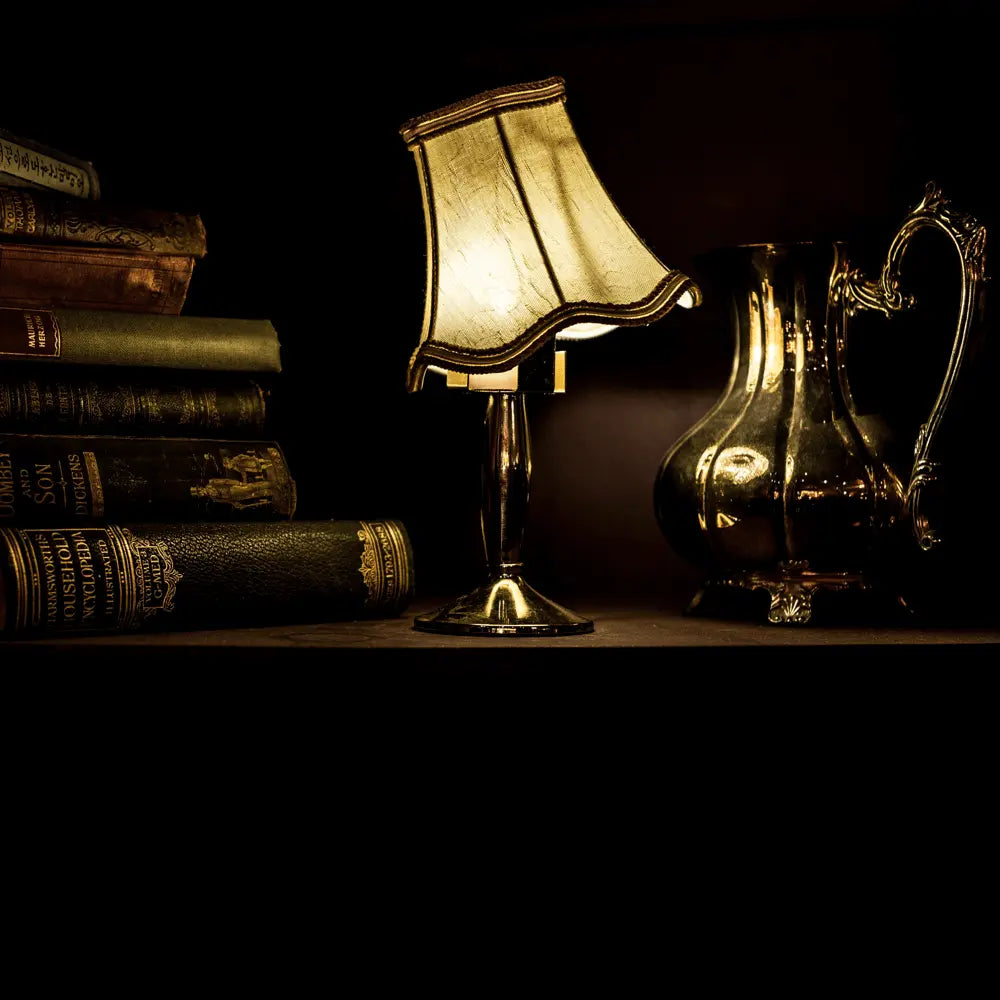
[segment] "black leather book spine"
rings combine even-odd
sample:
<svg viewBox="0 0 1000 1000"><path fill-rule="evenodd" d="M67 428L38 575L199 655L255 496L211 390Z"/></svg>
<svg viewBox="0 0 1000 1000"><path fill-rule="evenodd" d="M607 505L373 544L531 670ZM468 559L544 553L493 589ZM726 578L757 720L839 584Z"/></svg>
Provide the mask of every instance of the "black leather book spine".
<svg viewBox="0 0 1000 1000"><path fill-rule="evenodd" d="M265 390L254 381L205 378L199 373L175 374L172 380L151 378L149 373L121 372L117 377L101 372L78 374L49 368L24 374L13 366L0 374L0 430L18 433L140 435L190 437L259 437L265 430Z"/></svg>
<svg viewBox="0 0 1000 1000"><path fill-rule="evenodd" d="M403 523L392 520L329 520L275 523L221 524L217 523L74 526L51 528L0 527L0 630L7 639L69 633L210 628L335 621L398 616L412 599L414 580L411 544Z"/></svg>
<svg viewBox="0 0 1000 1000"><path fill-rule="evenodd" d="M83 524L105 521L263 521L292 518L295 507L295 485L277 442L194 438L34 435L0 435L0 524L32 525Z"/></svg>

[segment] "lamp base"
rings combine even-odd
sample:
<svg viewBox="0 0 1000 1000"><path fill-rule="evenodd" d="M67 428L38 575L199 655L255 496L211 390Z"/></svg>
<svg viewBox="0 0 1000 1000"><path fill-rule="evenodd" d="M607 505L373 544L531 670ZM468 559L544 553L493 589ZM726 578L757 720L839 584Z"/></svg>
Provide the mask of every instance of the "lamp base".
<svg viewBox="0 0 1000 1000"><path fill-rule="evenodd" d="M545 598L518 576L498 578L478 587L435 612L417 616L414 620L414 628L422 631L452 634L509 636L514 635L537 636L583 634L593 632L594 623Z"/></svg>

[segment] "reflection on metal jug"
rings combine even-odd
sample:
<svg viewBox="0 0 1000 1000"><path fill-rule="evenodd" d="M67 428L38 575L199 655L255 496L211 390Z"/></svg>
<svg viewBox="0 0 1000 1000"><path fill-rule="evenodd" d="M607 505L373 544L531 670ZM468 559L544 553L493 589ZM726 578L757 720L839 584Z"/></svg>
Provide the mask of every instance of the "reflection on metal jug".
<svg viewBox="0 0 1000 1000"><path fill-rule="evenodd" d="M974 218L954 212L942 194L930 183L921 202L909 213L892 240L881 275L873 281L852 269L844 243L757 244L726 248L708 255L709 265L732 299L736 352L728 386L714 407L673 445L660 464L654 487L655 513L662 532L676 552L705 570L705 582L688 610L719 614L754 612L757 591L769 594L768 620L776 624L814 621L814 601L844 616L928 608L936 603L933 587L920 586L971 540L957 499L969 481L969 470L958 467L942 444L957 440L948 424L966 374L962 366L985 331L985 229ZM894 468L877 420L859 415L847 375L847 329L859 312L874 309L888 316L919 304L902 291L901 263L915 233L929 226L945 233L961 262L957 328L939 392L917 436L911 469Z"/></svg>

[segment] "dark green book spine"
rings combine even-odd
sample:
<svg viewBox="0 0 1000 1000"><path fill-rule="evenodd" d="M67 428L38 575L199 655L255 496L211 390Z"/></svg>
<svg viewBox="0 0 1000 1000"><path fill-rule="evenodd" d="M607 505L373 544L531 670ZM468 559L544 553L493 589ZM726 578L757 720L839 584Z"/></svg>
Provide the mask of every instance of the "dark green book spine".
<svg viewBox="0 0 1000 1000"><path fill-rule="evenodd" d="M276 373L281 371L279 341L272 322L262 319L239 319L93 309L0 307L0 360L52 364L162 368L251 373Z"/></svg>
<svg viewBox="0 0 1000 1000"><path fill-rule="evenodd" d="M255 382L198 381L192 372L191 384L151 381L128 382L97 373L89 377L76 377L71 369L41 371L31 375L22 375L14 368L0 369L0 430L21 433L60 434L101 434L197 437L261 437L266 421L265 391Z"/></svg>
<svg viewBox="0 0 1000 1000"><path fill-rule="evenodd" d="M276 523L68 526L44 528L0 527L0 630L7 639L65 633L208 628L333 621L398 616L412 599L414 582L412 548L404 524L393 520L332 520Z"/></svg>
<svg viewBox="0 0 1000 1000"><path fill-rule="evenodd" d="M295 507L295 485L277 442L194 438L34 435L0 435L0 524L39 525L69 523L85 524L100 521L266 521L292 518Z"/></svg>

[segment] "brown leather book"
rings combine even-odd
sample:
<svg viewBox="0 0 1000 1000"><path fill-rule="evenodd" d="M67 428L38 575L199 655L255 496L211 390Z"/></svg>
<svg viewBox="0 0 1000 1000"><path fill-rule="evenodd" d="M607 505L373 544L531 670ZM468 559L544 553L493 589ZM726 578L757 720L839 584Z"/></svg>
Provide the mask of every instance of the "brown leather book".
<svg viewBox="0 0 1000 1000"><path fill-rule="evenodd" d="M187 294L195 261L192 255L152 253L148 251L8 243L0 242L0 305L19 308L65 307L83 309L104 309L172 315L180 315Z"/></svg>
<svg viewBox="0 0 1000 1000"><path fill-rule="evenodd" d="M89 245L154 253L189 255L196 258L204 256L206 249L206 233L199 215L151 208L115 205L102 200L87 200L53 191L0 186L0 238L20 242L66 245Z"/></svg>

